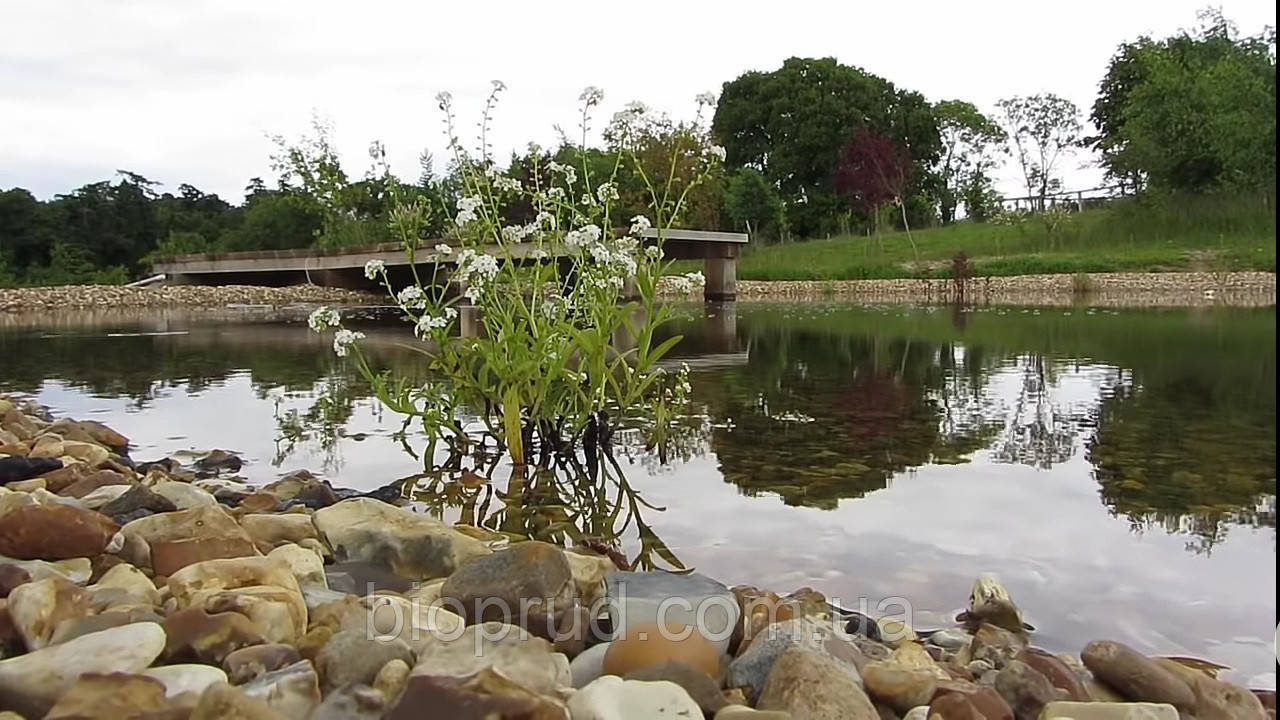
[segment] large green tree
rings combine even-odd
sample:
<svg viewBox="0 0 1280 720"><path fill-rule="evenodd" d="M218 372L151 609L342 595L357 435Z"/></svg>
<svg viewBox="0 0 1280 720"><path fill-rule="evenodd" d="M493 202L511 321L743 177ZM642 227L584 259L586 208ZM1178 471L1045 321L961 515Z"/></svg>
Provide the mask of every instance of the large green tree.
<svg viewBox="0 0 1280 720"><path fill-rule="evenodd" d="M953 222L959 205L964 198L972 198L990 185L988 178L991 170L997 165L1007 137L1001 127L983 114L971 103L959 100L946 100L936 104L933 109L937 120L941 144L941 150L936 170L937 178L939 211L943 223ZM969 215L974 216L974 208L969 208Z"/></svg>
<svg viewBox="0 0 1280 720"><path fill-rule="evenodd" d="M1257 187L1276 182L1276 77L1275 32L1272 27L1255 36L1241 36L1235 26L1215 10L1201 13L1202 27L1157 40L1145 36L1120 46L1109 67L1090 116L1099 133L1089 141L1101 154L1104 166L1113 177L1138 186L1148 183L1157 189L1201 191L1225 187Z"/></svg>
<svg viewBox="0 0 1280 720"><path fill-rule="evenodd" d="M1028 197L1035 199L1037 208L1044 209L1047 196L1061 187L1061 180L1058 175L1062 161L1078 144L1082 128L1079 109L1072 101L1050 93L1006 98L998 102L1004 131L1007 135L1010 150L1023 176Z"/></svg>
<svg viewBox="0 0 1280 720"><path fill-rule="evenodd" d="M793 231L802 236L812 236L839 230L841 218L847 217L848 207L834 188L832 176L839 162L841 148L849 143L855 131L866 128L885 136L908 151L914 163L912 195L928 184L940 147L937 125L930 104L918 93L898 89L887 80L831 59L790 58L776 71L746 73L724 84L712 123L713 134L725 149L728 168L754 167L778 188L786 205L787 220Z"/></svg>

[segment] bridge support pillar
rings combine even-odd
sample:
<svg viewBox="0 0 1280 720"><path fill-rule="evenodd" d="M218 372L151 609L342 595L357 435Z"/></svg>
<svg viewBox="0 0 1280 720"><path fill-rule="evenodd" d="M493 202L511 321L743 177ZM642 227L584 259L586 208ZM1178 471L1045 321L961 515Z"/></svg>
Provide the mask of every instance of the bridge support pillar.
<svg viewBox="0 0 1280 720"><path fill-rule="evenodd" d="M736 301L736 252L726 256L706 258L704 272L705 279L704 294L704 300L708 302Z"/></svg>

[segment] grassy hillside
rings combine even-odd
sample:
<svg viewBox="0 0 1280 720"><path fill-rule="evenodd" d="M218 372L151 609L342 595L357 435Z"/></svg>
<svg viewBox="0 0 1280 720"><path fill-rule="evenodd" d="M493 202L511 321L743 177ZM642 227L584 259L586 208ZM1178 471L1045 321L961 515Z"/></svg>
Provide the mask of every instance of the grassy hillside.
<svg viewBox="0 0 1280 720"><path fill-rule="evenodd" d="M738 278L748 280L889 278L908 277L950 277L953 257L961 251L968 257L972 276L1048 273L1207 270L1275 270L1276 243L1275 192L1261 195L1229 195L1130 200L1061 217L1055 227L1049 219L1034 217L1007 224L965 222L911 233L920 254L914 254L906 233L885 233L878 236L849 236L748 248L738 266Z"/></svg>

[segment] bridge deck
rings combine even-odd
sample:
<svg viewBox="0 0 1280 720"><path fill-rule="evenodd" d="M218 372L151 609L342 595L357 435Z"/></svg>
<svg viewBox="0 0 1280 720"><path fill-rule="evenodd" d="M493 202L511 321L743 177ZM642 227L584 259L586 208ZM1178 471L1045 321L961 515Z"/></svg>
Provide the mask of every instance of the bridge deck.
<svg viewBox="0 0 1280 720"><path fill-rule="evenodd" d="M300 273L310 282L348 287L359 284L363 274L357 273L369 260L380 260L389 268L409 266L408 256L399 243L329 249L305 249L182 255L154 262L153 272L167 276L171 281L202 284L225 284L246 278L262 280L271 276L294 277ZM732 300L736 289L736 257L748 240L747 234L673 229L661 231L665 256L674 259L702 259L706 264L707 287L704 294L710 300ZM414 256L414 266L447 266L456 263L456 254L442 255L434 251L434 242L428 241ZM527 242L507 247L505 251L496 245L487 246L484 251L497 255L507 252L516 260L530 259L535 246ZM660 231L651 228L643 235L647 239L657 241ZM547 249L553 257L565 253Z"/></svg>

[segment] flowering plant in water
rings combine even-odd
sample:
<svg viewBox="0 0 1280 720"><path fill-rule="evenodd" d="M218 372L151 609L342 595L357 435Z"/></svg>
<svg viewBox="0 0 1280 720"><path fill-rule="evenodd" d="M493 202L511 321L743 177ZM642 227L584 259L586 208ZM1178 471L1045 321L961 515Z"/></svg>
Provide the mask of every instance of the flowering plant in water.
<svg viewBox="0 0 1280 720"><path fill-rule="evenodd" d="M384 404L420 424L429 441L428 459L440 441L460 453L475 439L460 417L477 416L481 434L496 440L517 466L529 464L536 451L541 465L548 457L582 448L590 455L608 447L612 427L622 418L640 416L649 427L660 426L687 397L687 370L667 374L657 364L681 338L656 339L655 332L673 312L657 302L658 281L670 266L663 258L662 231L681 215L689 194L724 157L720 149L674 145L667 177L651 175L653 163L642 163L637 148L647 110L635 103L615 115L606 130L609 164L588 161L586 140L592 116L602 102L602 92L590 87L581 94L581 144L574 147L581 162L556 161L533 145L522 178L499 172L490 153L490 122L504 86L496 81L483 109L476 150L468 152L458 140L451 96L437 95L461 188L453 207L434 207L422 197L407 198L391 181L390 228L405 250L414 282L396 288L381 260L369 261L364 273L382 282L393 301L411 321L432 381L424 384L373 371L360 349L362 334L345 329L335 312L322 307L311 316L312 329L333 332L334 351L355 360ZM640 180L648 195L648 213L618 218L619 174ZM449 214L445 238L426 238L433 212ZM457 331L464 312L475 319L476 331L462 336ZM443 272L426 277L423 267L444 269L459 291L448 293ZM695 171L676 179L677 159L687 172L692 151ZM677 285L700 281L699 273L679 277Z"/></svg>

